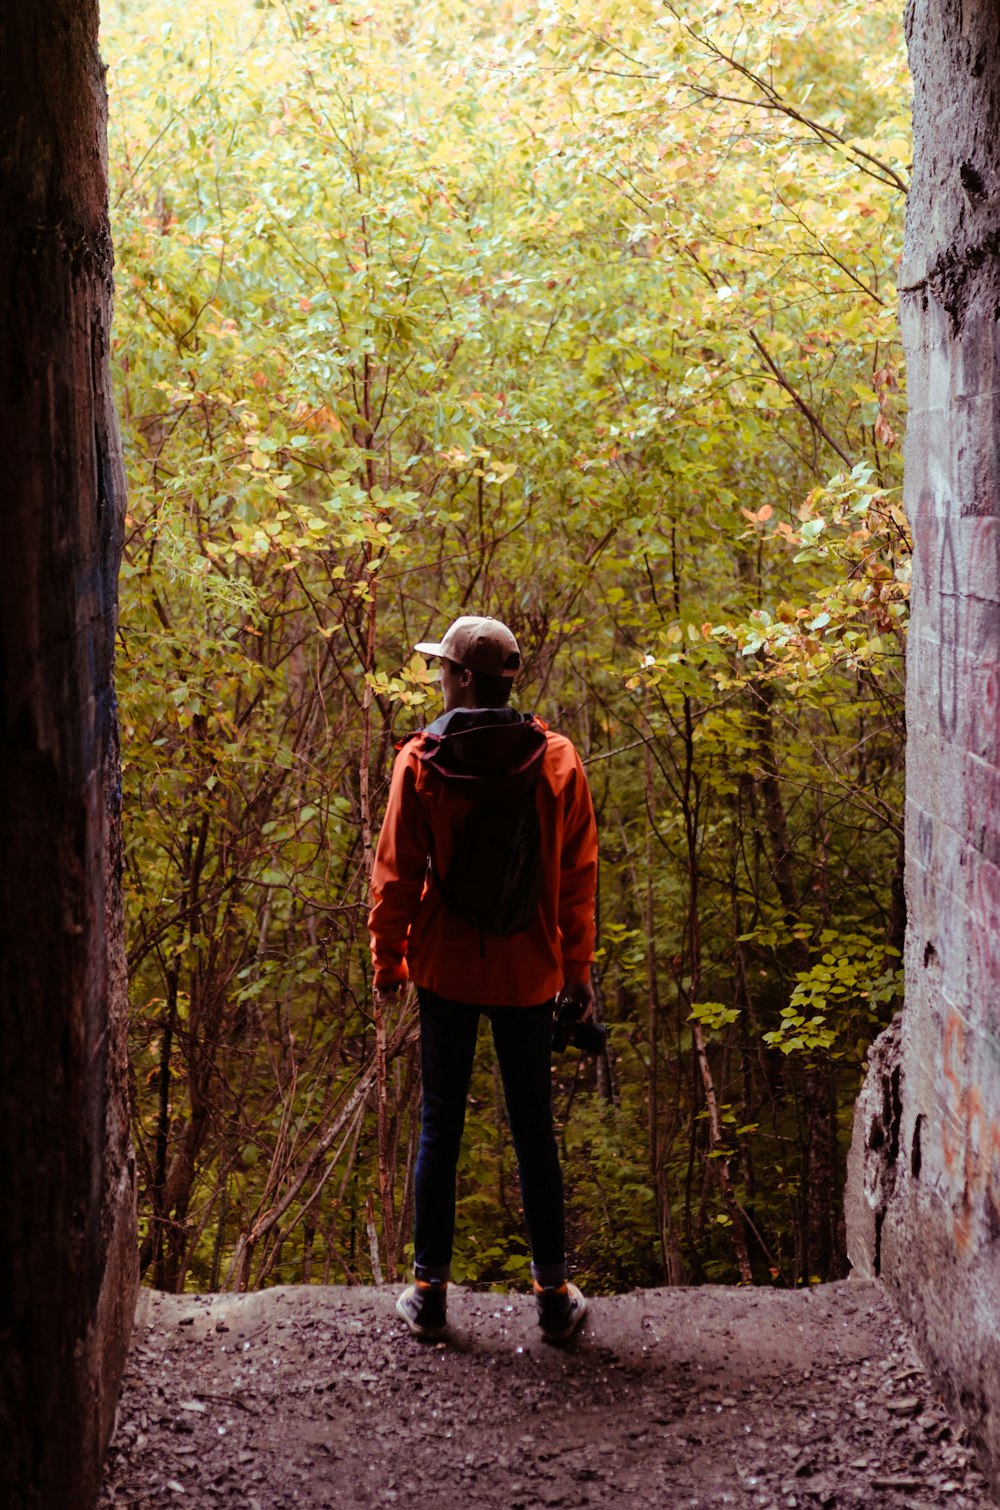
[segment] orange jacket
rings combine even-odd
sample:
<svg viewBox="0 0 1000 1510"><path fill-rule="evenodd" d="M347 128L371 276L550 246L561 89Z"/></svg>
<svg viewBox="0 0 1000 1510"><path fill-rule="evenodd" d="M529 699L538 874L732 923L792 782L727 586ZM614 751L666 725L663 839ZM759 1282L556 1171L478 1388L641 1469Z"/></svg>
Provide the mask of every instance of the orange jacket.
<svg viewBox="0 0 1000 1510"><path fill-rule="evenodd" d="M401 746L394 765L388 804L375 855L369 923L376 987L384 989L409 979L447 998L484 1006L539 1004L556 996L564 984L588 980L595 938L594 908L597 872L597 833L590 792L580 758L570 741L539 722L547 739L535 792L541 844L542 884L536 921L521 933L506 937L484 935L449 909L427 873L430 852L440 872L446 879L458 824L471 805L420 759L425 737L418 735Z"/></svg>

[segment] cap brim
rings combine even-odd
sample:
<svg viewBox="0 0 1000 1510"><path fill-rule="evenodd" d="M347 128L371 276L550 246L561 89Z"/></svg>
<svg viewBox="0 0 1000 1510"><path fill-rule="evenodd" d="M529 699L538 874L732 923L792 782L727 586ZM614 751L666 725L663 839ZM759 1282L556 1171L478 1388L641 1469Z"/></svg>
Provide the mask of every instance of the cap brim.
<svg viewBox="0 0 1000 1510"><path fill-rule="evenodd" d="M441 657L445 654L443 644L439 643L422 642L415 645L414 650L426 656Z"/></svg>

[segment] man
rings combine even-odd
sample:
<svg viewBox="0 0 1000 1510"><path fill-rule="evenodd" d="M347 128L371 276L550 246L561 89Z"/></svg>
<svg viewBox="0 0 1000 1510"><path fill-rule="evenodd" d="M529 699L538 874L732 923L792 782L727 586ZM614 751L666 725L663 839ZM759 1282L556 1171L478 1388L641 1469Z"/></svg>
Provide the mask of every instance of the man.
<svg viewBox="0 0 1000 1510"><path fill-rule="evenodd" d="M551 1046L554 1002L561 992L584 1018L590 1016L597 856L596 824L584 770L573 745L534 717L513 711L507 704L521 658L515 636L497 619L465 616L453 622L441 642L415 646L426 657L439 658L444 714L400 747L375 858L369 923L377 992L385 996L411 979L417 987L421 1023L422 1125L415 1175L415 1284L401 1294L396 1308L416 1336L433 1338L444 1332L455 1220L456 1173L480 1014L491 1023L518 1165L538 1317L544 1338L556 1341L569 1337L583 1318L586 1300L566 1279L563 1188L551 1112Z"/></svg>

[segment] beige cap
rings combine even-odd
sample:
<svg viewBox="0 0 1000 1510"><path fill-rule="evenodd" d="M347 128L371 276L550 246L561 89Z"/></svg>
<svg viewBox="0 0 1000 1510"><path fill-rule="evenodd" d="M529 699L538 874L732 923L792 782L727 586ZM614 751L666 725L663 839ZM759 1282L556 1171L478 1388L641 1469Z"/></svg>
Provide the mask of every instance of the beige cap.
<svg viewBox="0 0 1000 1510"><path fill-rule="evenodd" d="M500 621L491 617L463 616L452 622L440 643L423 642L416 645L415 649L424 655L444 658L481 675L513 678L520 667L521 660L519 648L512 632Z"/></svg>

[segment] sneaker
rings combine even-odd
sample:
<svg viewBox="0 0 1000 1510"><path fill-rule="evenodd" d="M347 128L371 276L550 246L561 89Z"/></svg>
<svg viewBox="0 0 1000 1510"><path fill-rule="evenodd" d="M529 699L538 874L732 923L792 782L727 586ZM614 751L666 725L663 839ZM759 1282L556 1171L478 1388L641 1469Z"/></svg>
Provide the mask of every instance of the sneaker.
<svg viewBox="0 0 1000 1510"><path fill-rule="evenodd" d="M447 1282L432 1282L417 1280L414 1284L405 1289L397 1299L396 1310L413 1334L419 1338L430 1339L440 1337L447 1329Z"/></svg>
<svg viewBox="0 0 1000 1510"><path fill-rule="evenodd" d="M586 1298L575 1284L565 1282L559 1286L542 1286L536 1280L534 1286L536 1309L543 1338L548 1341L558 1342L568 1339L583 1320L587 1306Z"/></svg>

